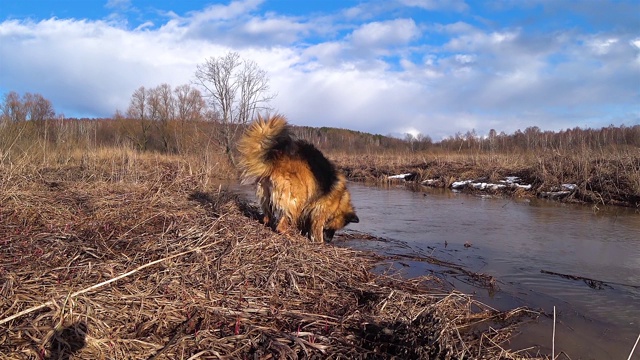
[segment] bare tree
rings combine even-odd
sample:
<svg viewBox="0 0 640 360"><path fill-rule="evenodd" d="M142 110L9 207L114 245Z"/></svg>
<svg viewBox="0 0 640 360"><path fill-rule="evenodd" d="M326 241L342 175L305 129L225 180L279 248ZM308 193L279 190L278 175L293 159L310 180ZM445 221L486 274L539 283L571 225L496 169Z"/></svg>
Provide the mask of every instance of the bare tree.
<svg viewBox="0 0 640 360"><path fill-rule="evenodd" d="M154 88L148 92L148 100L147 104L151 118L154 122L155 127L158 129L163 145L164 151L171 151L173 146L172 145L170 126L170 121L174 119L175 115L175 107L174 103L173 92L170 85L165 83Z"/></svg>
<svg viewBox="0 0 640 360"><path fill-rule="evenodd" d="M26 113L25 108L18 93L14 91L12 91L4 95L2 108L2 112L3 118L9 121L13 122L26 121Z"/></svg>
<svg viewBox="0 0 640 360"><path fill-rule="evenodd" d="M25 104L26 105L29 119L33 121L45 121L55 117L55 112L52 105L51 101L45 98L40 94L32 94L28 93L24 95L26 99Z"/></svg>
<svg viewBox="0 0 640 360"><path fill-rule="evenodd" d="M216 139L218 143L224 150L231 162L235 164L232 148L239 130L255 116L257 111L266 110L268 102L274 98L275 94L269 94L269 80L265 71L259 68L255 62L241 59L239 53L231 52L223 56L215 58L210 58L203 64L198 65L195 75L197 83L203 87L220 124L220 131Z"/></svg>
<svg viewBox="0 0 640 360"><path fill-rule="evenodd" d="M188 84L177 86L174 90L175 96L175 115L181 122L188 121L196 121L202 119L206 105L201 93L198 89L193 88Z"/></svg>
<svg viewBox="0 0 640 360"><path fill-rule="evenodd" d="M5 95L3 101L1 109L2 109L2 118L15 122L24 121L28 120L39 121L47 120L55 117L55 112L51 101L45 98L40 94L25 93L22 97L15 91L11 91Z"/></svg>
<svg viewBox="0 0 640 360"><path fill-rule="evenodd" d="M416 137L418 144L418 149L421 150L425 150L432 146L433 142L431 137L428 135L423 135L422 133L418 133Z"/></svg>
<svg viewBox="0 0 640 360"><path fill-rule="evenodd" d="M150 112L153 116L153 120L159 121L165 123L171 120L175 117L174 112L175 107L174 102L173 93L170 85L165 83L158 86L149 91L149 98L148 105L151 107Z"/></svg>
<svg viewBox="0 0 640 360"><path fill-rule="evenodd" d="M186 84L178 86L174 89L175 101L175 115L178 121L178 126L175 130L176 147L178 151L183 151L191 141L187 141L189 131L195 131L200 127L195 122L202 120L205 116L206 104L202 96L201 91Z"/></svg>
<svg viewBox="0 0 640 360"><path fill-rule="evenodd" d="M405 133L404 140L409 144L411 152L412 151L414 151L414 144L416 141L417 140L415 136L414 138L414 135L409 133Z"/></svg>
<svg viewBox="0 0 640 360"><path fill-rule="evenodd" d="M150 130L151 124L150 120L151 118L148 113L148 91L142 86L133 92L127 112L127 116L132 119L138 120L140 124L142 139L138 139L138 145L141 149L146 150L149 142Z"/></svg>

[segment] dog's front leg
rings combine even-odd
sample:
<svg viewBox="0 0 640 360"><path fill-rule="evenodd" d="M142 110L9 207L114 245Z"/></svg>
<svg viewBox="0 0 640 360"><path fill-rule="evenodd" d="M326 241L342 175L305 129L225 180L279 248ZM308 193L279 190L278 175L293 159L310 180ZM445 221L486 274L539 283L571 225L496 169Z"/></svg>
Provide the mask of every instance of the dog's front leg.
<svg viewBox="0 0 640 360"><path fill-rule="evenodd" d="M276 227L276 231L281 234L285 234L286 233L290 230L291 226L291 222L289 218L285 216L283 216Z"/></svg>
<svg viewBox="0 0 640 360"><path fill-rule="evenodd" d="M316 222L312 224L312 228L310 234L310 238L312 242L317 242L322 243L324 242L323 227L321 223Z"/></svg>

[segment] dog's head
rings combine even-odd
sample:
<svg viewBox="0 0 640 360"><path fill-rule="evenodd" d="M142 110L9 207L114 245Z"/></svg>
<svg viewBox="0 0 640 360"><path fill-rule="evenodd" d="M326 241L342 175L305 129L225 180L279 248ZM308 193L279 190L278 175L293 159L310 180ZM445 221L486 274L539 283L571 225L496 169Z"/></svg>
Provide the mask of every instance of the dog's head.
<svg viewBox="0 0 640 360"><path fill-rule="evenodd" d="M338 207L333 215L325 225L323 231L324 241L329 242L332 240L336 231L345 227L350 223L358 223L359 219L352 204L349 192L345 189L342 193L340 198Z"/></svg>

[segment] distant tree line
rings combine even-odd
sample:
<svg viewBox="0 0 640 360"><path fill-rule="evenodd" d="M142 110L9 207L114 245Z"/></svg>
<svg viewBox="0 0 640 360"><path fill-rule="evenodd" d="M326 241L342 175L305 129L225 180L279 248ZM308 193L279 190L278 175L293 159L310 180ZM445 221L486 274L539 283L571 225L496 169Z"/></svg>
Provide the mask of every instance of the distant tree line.
<svg viewBox="0 0 640 360"><path fill-rule="evenodd" d="M627 146L640 147L640 125L627 126L623 125L617 126L612 125L597 129L588 128L584 129L578 127L557 132L551 131L542 131L536 126L527 128L523 131L518 130L512 134L499 133L492 128L487 136L480 136L473 129L465 134L459 133L435 143L430 137L421 135L413 136L408 134L402 139L390 136L364 133L345 129L327 128L295 127L294 131L297 136L313 143L323 149L363 152L380 151L405 151L418 152L428 150L440 150L448 152L502 152L550 150L565 151L583 149L601 149L616 146Z"/></svg>
<svg viewBox="0 0 640 360"><path fill-rule="evenodd" d="M38 94L27 93L22 96L13 91L4 95L0 108L0 118L4 124L30 123L40 136L54 142L63 138L83 138L101 146L126 144L144 151L157 151L169 153L178 153L191 146L202 149L201 145L194 145L195 138L205 142L204 147L218 146L224 152L231 150L239 132L236 128L232 134L219 135L228 130L215 107L208 105L204 95L196 88L190 85L181 85L173 89L167 83L152 88L140 87L132 94L129 106L124 114L117 111L113 118L95 119L77 119L56 115L51 101ZM541 130L535 126L509 134L492 129L487 136L481 136L472 130L464 134L460 133L437 142L423 135L400 138L337 128L297 126L293 127L295 135L312 143L325 151L366 152L389 151L411 151L415 152L438 149L449 152L503 152L552 150L565 151L579 149L599 149L614 146L627 146L640 147L640 126L611 125L600 129L583 128L578 127L557 132ZM240 130L246 123L247 118L237 125Z"/></svg>
<svg viewBox="0 0 640 360"><path fill-rule="evenodd" d="M124 114L118 111L112 118L94 119L66 118L55 113L52 103L41 95L28 93L22 96L13 91L4 95L0 107L0 118L2 124L24 124L29 126L37 136L52 142L60 141L90 143L97 146L129 146L144 151L156 151L168 153L182 153L190 148L208 151L215 148L225 153L230 152L247 120L243 120L232 133L221 120L219 112L207 103L205 96L196 88L190 85L181 85L173 89L166 83L150 88L140 87L132 94L129 106ZM500 152L553 150L566 151L581 149L598 149L620 146L640 147L640 126L612 125L598 129L583 129L578 127L557 132L541 130L535 126L509 134L492 130L484 137L472 130L464 134L460 133L437 142L423 135L400 138L337 128L297 126L292 127L295 135L312 143L326 151L365 153L390 151L405 152L417 152L429 150L439 150L449 152Z"/></svg>
<svg viewBox="0 0 640 360"><path fill-rule="evenodd" d="M542 131L538 126L528 127L523 131L518 130L512 134L498 133L492 128L487 136L478 136L473 130L464 134L459 133L454 136L441 140L437 145L441 148L448 151L483 151L494 152L517 151L536 151L548 149L562 151L581 149L600 149L618 145L640 147L640 125L627 126L623 125L618 126L610 125L610 126L597 129L588 128L584 129L577 127L556 132L552 131Z"/></svg>
<svg viewBox="0 0 640 360"><path fill-rule="evenodd" d="M296 136L309 142L326 151L368 152L387 151L405 151L413 149L416 150L425 150L428 146L421 144L417 146L415 141L411 143L404 139L377 134L373 134L345 129L322 127L318 128L303 126L293 126L293 132Z"/></svg>

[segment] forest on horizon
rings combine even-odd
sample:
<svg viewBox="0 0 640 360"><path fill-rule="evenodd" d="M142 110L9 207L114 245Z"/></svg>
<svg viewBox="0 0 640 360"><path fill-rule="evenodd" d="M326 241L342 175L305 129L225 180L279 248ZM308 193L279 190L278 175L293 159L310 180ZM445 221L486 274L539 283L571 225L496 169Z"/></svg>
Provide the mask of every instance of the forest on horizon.
<svg viewBox="0 0 640 360"><path fill-rule="evenodd" d="M151 89L139 88L132 96L129 107L124 114L118 111L110 118L67 118L55 112L52 103L41 95L28 93L21 96L15 92L5 94L0 105L0 134L0 150L16 142L16 136L42 139L54 144L60 142L92 145L97 147L126 146L144 151L156 151L164 153L180 153L192 148L196 149L225 144L218 137L221 133L226 137L237 137L242 132L237 129L232 132L219 120L219 114L209 108L198 90L186 84L172 89L167 83ZM452 152L521 152L551 150L560 152L589 149L609 149L617 147L640 147L640 124L630 126L614 125L597 129L577 127L559 131L546 131L534 126L508 134L492 129L487 135L477 134L473 128L464 134L460 132L439 141L434 141L427 135L412 136L408 134L403 138L344 129L324 127L293 126L295 135L314 144L324 151L337 152L414 152L430 150ZM247 124L239 124L240 128Z"/></svg>

